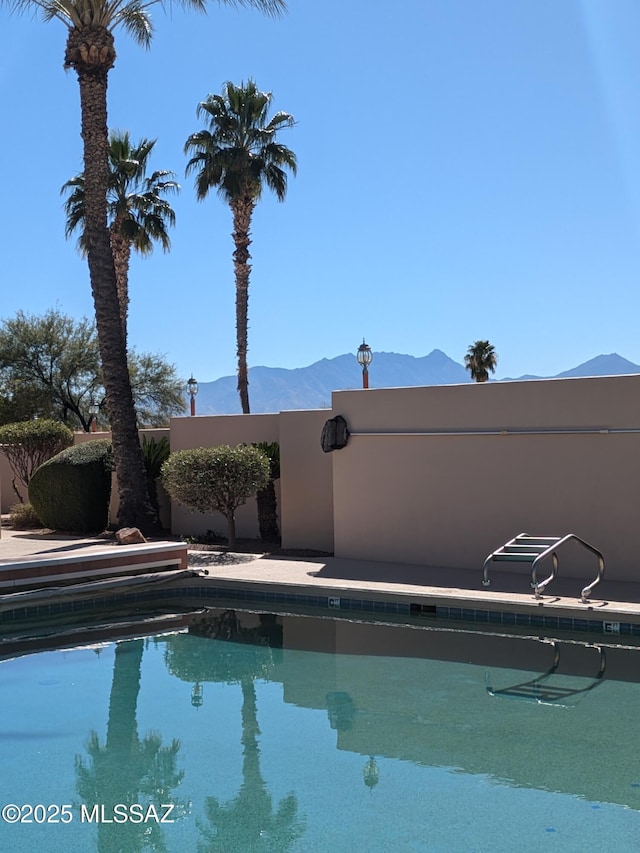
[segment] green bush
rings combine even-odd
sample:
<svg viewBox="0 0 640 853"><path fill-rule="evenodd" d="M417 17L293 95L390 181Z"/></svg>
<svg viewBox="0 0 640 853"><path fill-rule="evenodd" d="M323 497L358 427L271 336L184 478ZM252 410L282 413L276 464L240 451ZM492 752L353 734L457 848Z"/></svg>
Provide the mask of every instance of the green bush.
<svg viewBox="0 0 640 853"><path fill-rule="evenodd" d="M64 449L73 444L73 432L65 425L57 421L45 419L39 419L7 424L0 426L0 443L14 475L11 486L22 504L23 498L17 487L17 480L27 489L34 472L46 461Z"/></svg>
<svg viewBox="0 0 640 853"><path fill-rule="evenodd" d="M149 439L143 434L142 445L143 459L146 472L148 492L150 500L155 511L159 517L159 504L157 488L157 480L160 476L162 465L168 458L170 454L170 446L168 438L164 435L159 441L153 437Z"/></svg>
<svg viewBox="0 0 640 853"><path fill-rule="evenodd" d="M224 445L214 448L202 448L173 452L162 466L162 481L170 497L193 511L208 512L218 511L227 518L229 547L233 547L236 541L235 530L235 510L260 489L265 487L269 480L270 470L269 462L264 454L255 447L243 445L233 447Z"/></svg>
<svg viewBox="0 0 640 853"><path fill-rule="evenodd" d="M103 531L107 525L109 504L111 492L111 473L113 469L113 457L110 441L96 440L68 448L43 464L34 474L29 485L29 498L44 526L54 529L85 533Z"/></svg>
<svg viewBox="0 0 640 853"><path fill-rule="evenodd" d="M41 528L44 526L30 503L18 503L10 508L10 524L13 529L18 530L31 530Z"/></svg>

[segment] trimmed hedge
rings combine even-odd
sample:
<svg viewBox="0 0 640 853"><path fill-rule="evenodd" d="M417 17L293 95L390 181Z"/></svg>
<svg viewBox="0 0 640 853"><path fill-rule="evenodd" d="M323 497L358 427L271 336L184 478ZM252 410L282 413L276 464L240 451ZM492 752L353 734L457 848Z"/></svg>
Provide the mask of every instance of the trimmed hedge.
<svg viewBox="0 0 640 853"><path fill-rule="evenodd" d="M33 474L29 486L29 500L45 527L79 533L102 532L108 524L108 514L111 491L111 475L113 468L113 457L111 443L105 440L95 440L68 448L46 462Z"/></svg>

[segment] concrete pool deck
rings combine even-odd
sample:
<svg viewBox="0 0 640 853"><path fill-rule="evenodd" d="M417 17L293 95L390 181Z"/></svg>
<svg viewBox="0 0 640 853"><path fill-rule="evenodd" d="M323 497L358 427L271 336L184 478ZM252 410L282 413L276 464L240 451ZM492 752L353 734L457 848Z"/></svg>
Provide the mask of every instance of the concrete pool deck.
<svg viewBox="0 0 640 853"><path fill-rule="evenodd" d="M543 598L536 600L529 586L529 574L525 568L519 571L492 571L490 588L482 587L481 562L476 571L329 557L296 558L243 553L235 554L199 550L188 552L188 566L207 573L198 578L198 586L208 588L221 597L242 598L252 601L312 600L325 596L333 609L370 609L362 602L387 602L399 612L435 612L435 608L491 614L499 612L526 614L537 620L541 617L599 620L609 623L622 622L640 626L640 583L626 583L603 580L586 604L580 601L581 580L557 577L549 586ZM72 561L77 566L114 563L116 576L128 564L160 565L163 560L172 560L174 570L187 546L176 541L158 540L142 545L119 545L108 539L75 537L34 531L16 531L3 527L0 542L0 576L21 567L33 567L37 574L40 566L56 564L62 567Z"/></svg>

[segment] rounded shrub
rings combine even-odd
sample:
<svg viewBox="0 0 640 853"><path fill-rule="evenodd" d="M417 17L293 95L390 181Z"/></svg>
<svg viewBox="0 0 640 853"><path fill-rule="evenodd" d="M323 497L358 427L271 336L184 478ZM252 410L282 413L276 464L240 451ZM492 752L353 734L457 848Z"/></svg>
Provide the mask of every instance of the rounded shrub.
<svg viewBox="0 0 640 853"><path fill-rule="evenodd" d="M19 500L23 500L17 485L18 481L26 490L34 472L47 460L73 444L73 432L65 425L57 421L48 419L38 419L21 422L11 423L0 426L0 444L14 475L12 486Z"/></svg>
<svg viewBox="0 0 640 853"><path fill-rule="evenodd" d="M268 484L270 473L269 461L263 453L255 447L244 445L234 447L222 445L214 448L200 448L173 452L162 466L161 473L162 482L170 497L193 511L206 512L218 511L227 518L229 547L235 545L235 510Z"/></svg>
<svg viewBox="0 0 640 853"><path fill-rule="evenodd" d="M110 441L96 440L68 448L44 463L33 475L29 484L29 499L44 526L54 529L85 533L103 531L108 523L108 514L111 491L111 475L113 468L113 456Z"/></svg>

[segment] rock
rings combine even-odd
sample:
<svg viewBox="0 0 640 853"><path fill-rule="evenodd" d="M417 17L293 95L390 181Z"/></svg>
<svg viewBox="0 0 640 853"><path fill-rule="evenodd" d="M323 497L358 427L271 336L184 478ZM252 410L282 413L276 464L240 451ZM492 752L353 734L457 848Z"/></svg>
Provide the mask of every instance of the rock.
<svg viewBox="0 0 640 853"><path fill-rule="evenodd" d="M115 536L119 544L138 544L145 543L147 540L137 527L125 527L116 531Z"/></svg>

